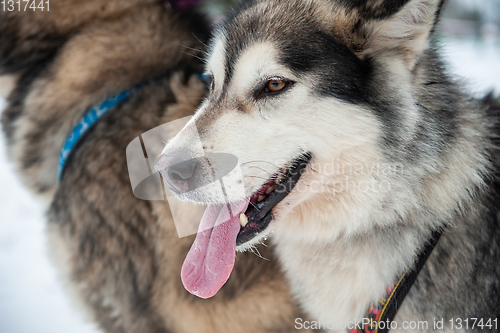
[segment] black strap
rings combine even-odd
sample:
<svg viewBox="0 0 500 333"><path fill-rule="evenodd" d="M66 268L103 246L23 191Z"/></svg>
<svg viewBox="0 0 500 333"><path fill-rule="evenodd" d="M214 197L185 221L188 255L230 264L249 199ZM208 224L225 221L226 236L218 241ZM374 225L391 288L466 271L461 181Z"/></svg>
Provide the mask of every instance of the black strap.
<svg viewBox="0 0 500 333"><path fill-rule="evenodd" d="M392 322L397 312L414 283L417 277L439 240L444 230L434 231L431 238L422 251L418 255L413 269L407 271L403 275L394 289L382 311L379 319L378 324L382 321L387 322ZM386 333L389 331L390 325L385 325L383 329L378 326L374 333Z"/></svg>
<svg viewBox="0 0 500 333"><path fill-rule="evenodd" d="M416 260L413 265L409 267L394 286L394 287L387 292L387 299L382 298L375 307L372 305L368 311L367 318L371 320L372 325L365 325L361 330L357 329L350 330L350 333L387 333L391 327L390 323L392 322L403 302L417 278L417 277L439 240L445 229L434 231L430 239L422 250L417 253Z"/></svg>

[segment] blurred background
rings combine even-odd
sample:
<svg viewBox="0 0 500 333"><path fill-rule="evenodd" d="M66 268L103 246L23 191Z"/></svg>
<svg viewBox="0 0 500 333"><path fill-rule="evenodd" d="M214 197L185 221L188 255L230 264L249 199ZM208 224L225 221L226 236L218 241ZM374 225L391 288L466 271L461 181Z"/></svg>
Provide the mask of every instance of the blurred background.
<svg viewBox="0 0 500 333"><path fill-rule="evenodd" d="M12 165L7 161L4 139L0 134L0 333L84 333L99 332L96 326L87 320L65 292L59 273L52 264L48 254L47 240L44 232L46 225L42 207L31 194L23 188L14 174ZM481 96L493 89L500 94L500 0L449 0L444 13L439 39L443 47L443 55L448 62L450 70L456 77L461 77L474 96ZM222 17L237 0L205 0L200 5L212 15ZM0 98L0 111L5 107L5 100Z"/></svg>

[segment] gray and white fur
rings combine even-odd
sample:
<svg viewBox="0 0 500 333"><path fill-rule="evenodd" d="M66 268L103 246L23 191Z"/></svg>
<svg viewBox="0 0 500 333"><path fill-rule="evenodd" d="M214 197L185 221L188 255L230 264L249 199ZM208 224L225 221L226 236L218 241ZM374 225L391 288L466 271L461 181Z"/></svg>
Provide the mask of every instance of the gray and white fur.
<svg viewBox="0 0 500 333"><path fill-rule="evenodd" d="M375 303L415 260L415 255L428 241L433 231L444 229L444 233L395 318L400 325L405 321L427 321L430 326L413 332L432 332L434 319L444 319L444 332L475 331L451 327L450 319L482 318L486 321L500 317L500 192L499 165L500 102L491 95L480 100L471 97L447 72L439 52L435 32L444 0L256 0L243 6L215 31L207 57L206 72L213 76L212 90L192 119L206 152L233 154L240 160L247 198L297 157L307 152L313 157L293 191L273 209L274 219L266 230L236 249L244 251L270 237L294 295L304 310L316 320L344 323L363 317L371 303ZM216 202L216 196L207 188L187 193L183 198L203 202ZM190 143L187 132L181 132L163 151L167 155ZM273 80L287 84L280 92L269 92L268 85ZM410 331L399 329L390 332Z"/></svg>

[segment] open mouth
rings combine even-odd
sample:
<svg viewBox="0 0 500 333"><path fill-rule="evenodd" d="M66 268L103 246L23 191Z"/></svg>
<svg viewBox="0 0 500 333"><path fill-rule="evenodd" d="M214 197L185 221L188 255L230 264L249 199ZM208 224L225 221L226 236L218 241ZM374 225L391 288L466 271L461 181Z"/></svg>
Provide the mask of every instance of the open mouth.
<svg viewBox="0 0 500 333"><path fill-rule="evenodd" d="M290 163L288 167L282 169L272 177L257 191L253 194L251 198L225 204L210 204L205 211L200 223L199 231L193 244L185 259L181 272L182 283L189 292L202 298L209 298L215 295L228 279L234 266L236 245L241 245L251 240L268 227L273 218L273 208L281 202L293 189L297 183L311 158L311 154L304 154Z"/></svg>
<svg viewBox="0 0 500 333"><path fill-rule="evenodd" d="M311 153L306 153L293 161L288 168L282 169L270 178L259 190L254 193L250 199L250 204L244 214L240 214L240 223L241 227L236 240L236 245L239 246L251 240L267 228L274 217L273 212L273 208L281 202L293 189L297 183L305 169L311 158Z"/></svg>

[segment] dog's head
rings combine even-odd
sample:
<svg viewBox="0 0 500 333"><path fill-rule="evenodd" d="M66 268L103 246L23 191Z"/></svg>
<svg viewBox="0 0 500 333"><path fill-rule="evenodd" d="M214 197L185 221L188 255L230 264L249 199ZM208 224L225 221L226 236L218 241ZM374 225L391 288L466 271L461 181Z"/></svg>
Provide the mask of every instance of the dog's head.
<svg viewBox="0 0 500 333"><path fill-rule="evenodd" d="M231 202L236 241L242 251L260 241L272 231L296 236L330 237L342 230L357 228L373 211L383 211L390 200L390 188L384 187L384 181L396 181L399 177L396 162L405 160L401 148L409 145L417 132L417 122L421 116L415 106L414 88L420 70L419 63L426 50L442 4L443 0L378 0L356 1L334 0L261 0L247 5L218 28L213 37L207 59L206 71L212 78L211 92L193 119L179 135L167 145L157 165L167 185L183 199L214 204ZM238 159L241 172L224 179L222 191L212 165L223 165L221 154L228 154ZM321 223L334 215L336 223ZM243 183L244 191L237 190Z"/></svg>

